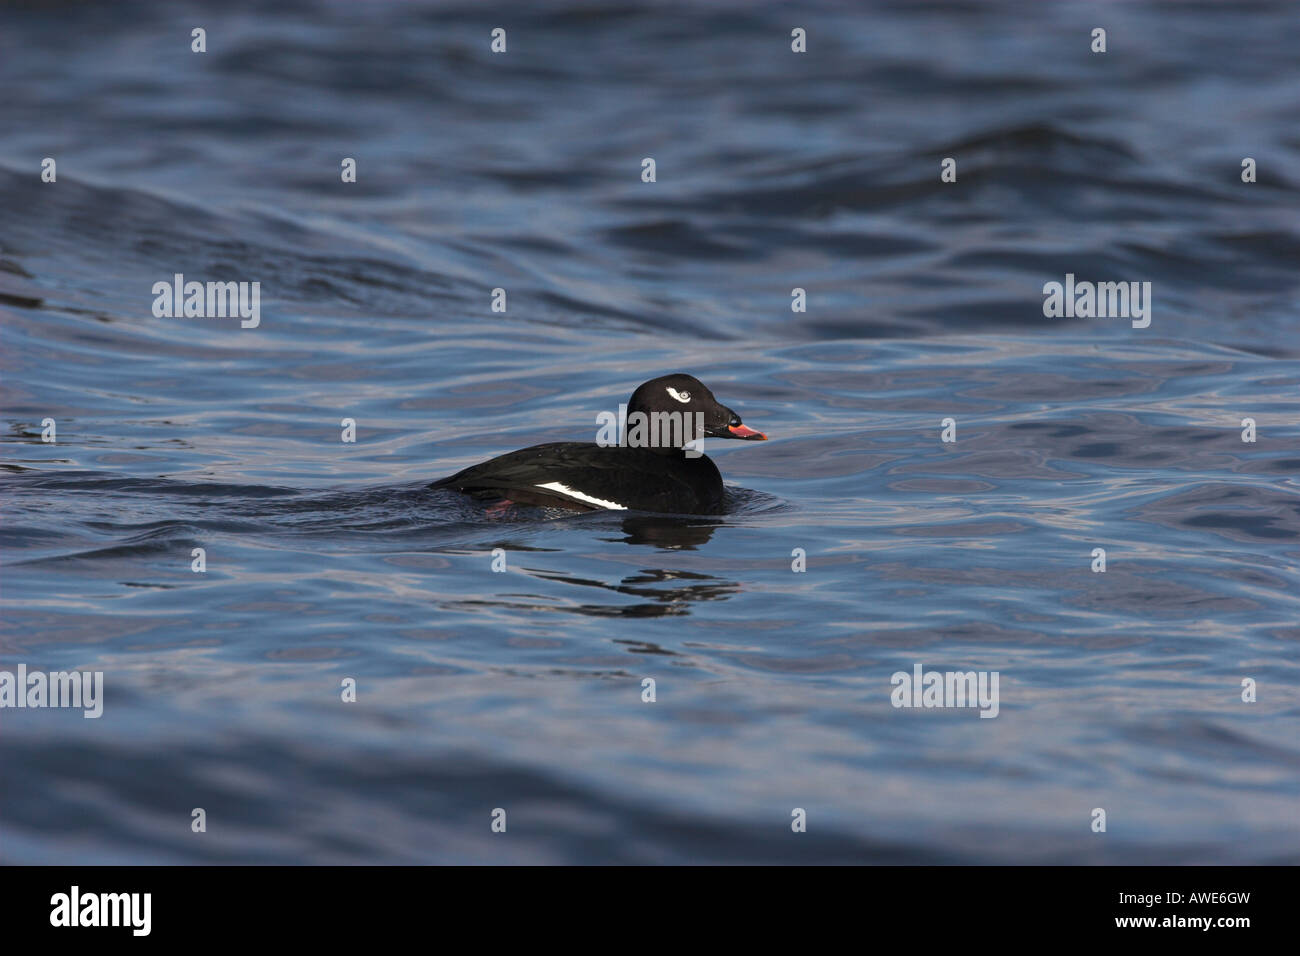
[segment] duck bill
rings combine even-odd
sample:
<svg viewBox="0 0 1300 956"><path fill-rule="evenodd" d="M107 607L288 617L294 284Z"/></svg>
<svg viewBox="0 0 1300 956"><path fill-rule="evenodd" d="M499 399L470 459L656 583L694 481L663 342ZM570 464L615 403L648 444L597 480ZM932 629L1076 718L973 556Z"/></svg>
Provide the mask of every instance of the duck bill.
<svg viewBox="0 0 1300 956"><path fill-rule="evenodd" d="M763 433L741 424L740 425L728 426L728 431L731 437L739 439L752 440L767 440L767 436Z"/></svg>

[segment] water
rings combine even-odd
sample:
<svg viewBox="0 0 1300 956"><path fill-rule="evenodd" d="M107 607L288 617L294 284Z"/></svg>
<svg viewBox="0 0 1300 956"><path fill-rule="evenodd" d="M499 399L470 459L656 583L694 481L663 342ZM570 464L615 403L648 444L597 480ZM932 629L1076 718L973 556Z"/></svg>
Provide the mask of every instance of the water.
<svg viewBox="0 0 1300 956"><path fill-rule="evenodd" d="M1291 5L906 5L870 7L551 5L538 10L303 2L297 5L8 7L0 37L0 323L4 417L0 669L103 670L104 717L63 710L0 711L0 859L10 863L325 862L1299 862L1300 425L1299 258L1300 22ZM498 514L424 484L476 461L535 442L594 438L596 418L648 377L693 372L771 442L709 444L731 493L722 517ZM894 709L890 675L924 668L1000 672L1000 712ZM262 282L262 321L154 318L152 283L186 278ZM1152 282L1152 320L1043 318L1043 283L1078 278ZM507 54L487 51L491 27L507 27ZM790 53L791 27L807 28L809 53ZM958 159L958 183L939 183L940 159ZM1096 25L1108 28L1108 54L1087 50ZM207 29L207 54L189 52L192 27ZM1242 157L1258 160L1259 182L1240 182ZM357 159L358 182L340 183L342 157ZM38 180L44 156L57 159L57 183ZM794 807L807 810L808 833L789 832ZM494 807L507 810L507 834L489 831ZM807 289L807 313L790 311L792 288ZM342 418L356 419L357 443L340 442ZM657 183L639 180L645 156L657 159ZM57 444L40 442L44 418L57 420ZM1089 830L1095 807L1109 814L1105 835Z"/></svg>

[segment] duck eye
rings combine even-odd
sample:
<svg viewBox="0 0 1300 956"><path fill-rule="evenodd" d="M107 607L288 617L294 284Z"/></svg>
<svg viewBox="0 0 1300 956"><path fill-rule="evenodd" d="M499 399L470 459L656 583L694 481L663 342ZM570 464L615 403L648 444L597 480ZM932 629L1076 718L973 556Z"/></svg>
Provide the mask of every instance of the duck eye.
<svg viewBox="0 0 1300 956"><path fill-rule="evenodd" d="M690 401L691 397L691 393L688 391L680 391L669 386L667 389L668 394L680 403L686 403Z"/></svg>

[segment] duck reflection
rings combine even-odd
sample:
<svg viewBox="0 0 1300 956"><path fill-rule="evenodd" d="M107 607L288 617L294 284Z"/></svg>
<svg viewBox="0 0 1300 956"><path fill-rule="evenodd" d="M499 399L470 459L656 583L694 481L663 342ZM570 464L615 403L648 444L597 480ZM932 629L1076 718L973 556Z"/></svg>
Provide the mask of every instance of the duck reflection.
<svg viewBox="0 0 1300 956"><path fill-rule="evenodd" d="M474 597L448 602L449 607L495 607L516 610L558 612L610 618L650 618L688 615L697 602L725 600L740 592L740 583L695 570L655 567L643 568L614 581L543 568L531 568L512 561L510 571L539 580L588 589L588 594L603 592L640 599L633 603L611 600L571 601L556 593L539 594L511 593L488 599ZM609 531L621 530L622 537L608 537L604 540L654 548L663 551L691 551L709 542L715 529L723 525L723 520L698 516L677 516L638 514L608 524ZM485 545L489 548L501 547L513 553L552 552L560 549L532 546L519 541L495 541ZM645 641L619 640L632 653L667 654L676 653ZM612 515L602 514L595 520L608 520ZM520 515L517 509L510 514L517 521Z"/></svg>
<svg viewBox="0 0 1300 956"><path fill-rule="evenodd" d="M521 572L544 579L582 587L593 588L643 599L635 604L589 602L558 607L552 604L544 605L549 609L600 617L662 617L690 614L690 605L703 601L725 600L740 591L740 584L699 572L658 568L644 569L624 577L616 583L541 570L518 568Z"/></svg>
<svg viewBox="0 0 1300 956"><path fill-rule="evenodd" d="M530 568L513 562L511 570L536 579L639 599L634 604L623 601L587 601L572 603L550 599L542 600L539 595L515 594L492 600L472 599L453 602L457 606L475 605L539 611L564 612L599 617L646 618L687 615L695 603L728 599L740 591L739 583L695 570L656 567L644 568L612 581L548 569ZM661 550L692 550L708 542L721 521L686 517L638 515L622 519L619 526L627 544L651 546ZM629 650L636 653L674 653L641 641L628 641ZM520 552L552 550L525 546L516 542L508 545L509 551Z"/></svg>
<svg viewBox="0 0 1300 956"><path fill-rule="evenodd" d="M720 521L706 521L696 518L677 518L649 515L641 515L623 519L622 528L626 536L623 540L629 544L651 545L664 548L691 550L708 542Z"/></svg>

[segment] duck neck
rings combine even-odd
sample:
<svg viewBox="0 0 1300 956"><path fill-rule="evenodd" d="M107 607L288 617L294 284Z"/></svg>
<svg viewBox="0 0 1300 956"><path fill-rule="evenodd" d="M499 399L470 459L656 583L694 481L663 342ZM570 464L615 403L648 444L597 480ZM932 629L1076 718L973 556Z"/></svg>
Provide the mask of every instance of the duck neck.
<svg viewBox="0 0 1300 956"><path fill-rule="evenodd" d="M665 412L649 413L639 409L633 409L628 413L621 437L621 442L624 446L638 448L669 456L681 456L685 454L685 445L702 438L704 431L704 417L702 413ZM702 450L697 454L689 457L700 457Z"/></svg>

